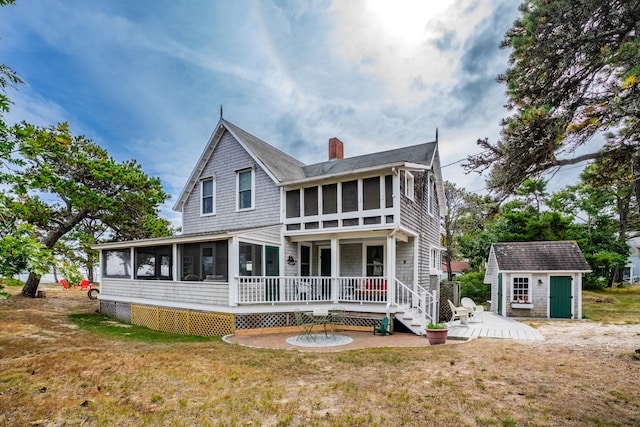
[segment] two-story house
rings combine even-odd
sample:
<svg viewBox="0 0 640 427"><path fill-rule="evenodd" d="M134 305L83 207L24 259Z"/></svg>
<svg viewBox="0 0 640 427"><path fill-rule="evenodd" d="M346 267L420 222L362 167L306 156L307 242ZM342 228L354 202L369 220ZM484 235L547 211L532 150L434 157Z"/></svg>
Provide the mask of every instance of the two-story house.
<svg viewBox="0 0 640 427"><path fill-rule="evenodd" d="M398 319L418 335L437 312L439 282L441 273L440 220L445 203L437 141L344 159L344 145L338 138L329 139L329 160L307 166L221 117L173 209L182 213L183 231L180 236L96 245L101 254L100 311L126 321L168 331L208 335L247 333L295 326L293 312L338 305L346 309L346 328L369 330L376 319L385 316Z"/></svg>

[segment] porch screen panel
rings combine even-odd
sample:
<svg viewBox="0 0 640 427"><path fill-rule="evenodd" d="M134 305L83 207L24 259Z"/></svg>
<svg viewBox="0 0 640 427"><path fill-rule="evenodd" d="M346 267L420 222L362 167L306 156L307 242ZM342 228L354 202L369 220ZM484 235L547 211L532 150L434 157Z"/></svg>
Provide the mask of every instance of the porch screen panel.
<svg viewBox="0 0 640 427"><path fill-rule="evenodd" d="M136 261L135 270L137 279L157 279L172 280L172 250L171 246L158 246L156 247L136 248Z"/></svg>
<svg viewBox="0 0 640 427"><path fill-rule="evenodd" d="M386 177L385 175L385 208L389 208L393 207L393 182L392 177L391 175L387 175Z"/></svg>
<svg viewBox="0 0 640 427"><path fill-rule="evenodd" d="M357 181L342 182L342 212L352 212L358 210L358 188Z"/></svg>
<svg viewBox="0 0 640 427"><path fill-rule="evenodd" d="M311 248L304 245L300 247L300 275L306 277L311 276Z"/></svg>
<svg viewBox="0 0 640 427"><path fill-rule="evenodd" d="M313 216L318 214L318 187L310 187L304 189L304 216Z"/></svg>
<svg viewBox="0 0 640 427"><path fill-rule="evenodd" d="M366 277L378 277L384 275L384 246L367 246L367 254Z"/></svg>
<svg viewBox="0 0 640 427"><path fill-rule="evenodd" d="M378 176L374 178L368 178L363 180L363 209L367 210L376 209L380 209L380 180Z"/></svg>
<svg viewBox="0 0 640 427"><path fill-rule="evenodd" d="M286 192L286 218L295 218L300 217L300 190L292 190Z"/></svg>
<svg viewBox="0 0 640 427"><path fill-rule="evenodd" d="M240 276L262 276L262 246L241 242L239 246L239 256Z"/></svg>
<svg viewBox="0 0 640 427"><path fill-rule="evenodd" d="M130 277L131 267L130 249L123 249L121 250L106 250L102 252L103 260L103 277L126 278Z"/></svg>
<svg viewBox="0 0 640 427"><path fill-rule="evenodd" d="M322 185L323 214L332 214L337 213L337 184Z"/></svg>

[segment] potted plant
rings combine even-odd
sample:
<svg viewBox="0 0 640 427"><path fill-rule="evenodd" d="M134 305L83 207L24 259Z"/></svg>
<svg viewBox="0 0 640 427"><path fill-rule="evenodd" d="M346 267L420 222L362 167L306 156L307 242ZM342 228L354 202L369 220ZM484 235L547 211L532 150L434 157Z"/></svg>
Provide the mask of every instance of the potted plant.
<svg viewBox="0 0 640 427"><path fill-rule="evenodd" d="M448 325L441 323L428 323L426 330L427 339L429 340L430 345L445 344L447 339L448 331Z"/></svg>

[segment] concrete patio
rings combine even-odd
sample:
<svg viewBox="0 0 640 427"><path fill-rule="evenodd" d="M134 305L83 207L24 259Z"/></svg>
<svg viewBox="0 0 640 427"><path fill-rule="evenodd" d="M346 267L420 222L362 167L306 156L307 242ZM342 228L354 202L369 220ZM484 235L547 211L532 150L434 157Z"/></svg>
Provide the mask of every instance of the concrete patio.
<svg viewBox="0 0 640 427"><path fill-rule="evenodd" d="M524 323L489 312L485 312L480 315L476 315L477 319L471 320L464 324L459 321L449 322L449 328L448 339L455 339L466 340L479 337L512 339L531 340L543 340L544 338L539 331Z"/></svg>

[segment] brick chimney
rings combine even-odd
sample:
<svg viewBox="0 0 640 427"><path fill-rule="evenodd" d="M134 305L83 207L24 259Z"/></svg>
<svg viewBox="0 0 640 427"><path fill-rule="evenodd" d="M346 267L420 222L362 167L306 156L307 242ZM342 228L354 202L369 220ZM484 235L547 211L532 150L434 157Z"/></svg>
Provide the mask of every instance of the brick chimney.
<svg viewBox="0 0 640 427"><path fill-rule="evenodd" d="M339 160L344 158L344 151L343 142L338 139L339 138L334 137L329 139L329 160Z"/></svg>

